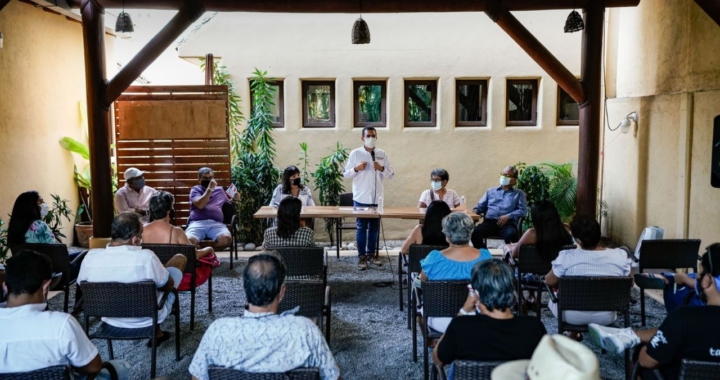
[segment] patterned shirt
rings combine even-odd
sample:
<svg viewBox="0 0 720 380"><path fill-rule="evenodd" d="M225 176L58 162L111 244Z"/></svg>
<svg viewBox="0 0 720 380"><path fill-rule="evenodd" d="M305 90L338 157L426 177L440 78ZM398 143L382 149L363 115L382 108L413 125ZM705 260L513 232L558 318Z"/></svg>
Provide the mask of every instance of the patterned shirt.
<svg viewBox="0 0 720 380"><path fill-rule="evenodd" d="M437 192L433 191L434 200L431 196L431 191L433 190L428 189L423 192L420 197L419 202L425 203L428 207L432 201L442 200L444 202L449 206L451 210L457 206L455 205L460 205L461 198L455 191L450 189L446 189L445 195L441 198Z"/></svg>
<svg viewBox="0 0 720 380"><path fill-rule="evenodd" d="M307 318L293 315L291 311L279 315L274 313L253 313L246 310L242 318L221 318L212 323L204 335L189 367L190 374L201 380L209 380L208 367L213 366L220 366L247 372L263 373L274 372L286 372L297 368L310 367L319 368L321 380L334 380L339 378L340 370L319 328Z"/></svg>
<svg viewBox="0 0 720 380"><path fill-rule="evenodd" d="M264 234L264 238L263 247L314 247L314 231L307 227L301 227L293 234L288 238L282 238L277 235L277 227L269 227Z"/></svg>
<svg viewBox="0 0 720 380"><path fill-rule="evenodd" d="M473 210L478 214L484 214L485 219L497 219L504 215L509 215L511 219L516 220L526 215L527 211L527 204L525 192L514 188L505 191L502 186L491 188L487 191Z"/></svg>
<svg viewBox="0 0 720 380"><path fill-rule="evenodd" d="M49 226L41 220L35 220L31 225L25 235L25 244L52 244L56 243L56 239Z"/></svg>

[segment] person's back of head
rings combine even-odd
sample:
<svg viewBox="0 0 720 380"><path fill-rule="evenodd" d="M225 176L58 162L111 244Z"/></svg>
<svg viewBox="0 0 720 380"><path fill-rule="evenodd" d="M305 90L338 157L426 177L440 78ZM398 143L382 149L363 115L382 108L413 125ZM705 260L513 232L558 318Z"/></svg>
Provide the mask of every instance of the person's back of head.
<svg viewBox="0 0 720 380"><path fill-rule="evenodd" d="M601 237L601 229L599 224L594 217L583 215L576 215L571 223L571 231L574 238L578 242L582 249L589 250L593 250L597 247Z"/></svg>
<svg viewBox="0 0 720 380"><path fill-rule="evenodd" d="M430 203L427 208L423 225L421 231L423 240L423 244L430 245L442 245L446 246L448 244L445 236L442 231L442 222L445 217L451 213L450 207L445 202L437 200Z"/></svg>
<svg viewBox="0 0 720 380"><path fill-rule="evenodd" d="M5 270L5 287L9 297L18 296L25 294L30 295L36 294L39 290L43 289L43 293L49 291L44 287L49 287L50 281L52 277L52 265L48 257L34 251L24 250L7 260Z"/></svg>
<svg viewBox="0 0 720 380"><path fill-rule="evenodd" d="M168 192L164 191L157 191L151 198L149 202L149 210L151 217L155 220L161 220L168 216L168 213L172 210L174 203L174 198L172 194Z"/></svg>
<svg viewBox="0 0 720 380"><path fill-rule="evenodd" d="M27 191L18 196L14 204L8 228L8 245L11 246L25 243L25 235L32 224L37 220L41 220L40 208L38 204L40 197L39 193L35 191Z"/></svg>
<svg viewBox="0 0 720 380"><path fill-rule="evenodd" d="M302 201L293 197L286 197L279 203L277 214L277 235L282 238L288 238L291 236L301 227L300 218L302 207Z"/></svg>
<svg viewBox="0 0 720 380"><path fill-rule="evenodd" d="M533 226L536 234L536 241L535 246L541 258L547 262L554 260L563 246L572 244L572 239L565 227L554 204L546 200L542 200L534 203L531 207L531 214Z"/></svg>
<svg viewBox="0 0 720 380"><path fill-rule="evenodd" d="M114 245L141 245L142 241L142 237L143 225L139 215L133 212L125 212L117 215L113 220L111 228L111 240Z"/></svg>
<svg viewBox="0 0 720 380"><path fill-rule="evenodd" d="M279 296L284 285L286 274L286 266L281 256L272 250L252 256L249 260L243 271L243 286L246 296L247 302L251 305L259 307L266 307L273 303Z"/></svg>
<svg viewBox="0 0 720 380"><path fill-rule="evenodd" d="M442 232L453 245L465 245L469 243L474 227L474 222L470 216L463 212L453 212L445 217L442 221Z"/></svg>
<svg viewBox="0 0 720 380"><path fill-rule="evenodd" d="M479 301L490 311L496 310L503 311L509 310L515 303L515 296L514 277L513 270L505 263L499 259L485 260L474 265L471 275L471 282L474 290L477 292Z"/></svg>

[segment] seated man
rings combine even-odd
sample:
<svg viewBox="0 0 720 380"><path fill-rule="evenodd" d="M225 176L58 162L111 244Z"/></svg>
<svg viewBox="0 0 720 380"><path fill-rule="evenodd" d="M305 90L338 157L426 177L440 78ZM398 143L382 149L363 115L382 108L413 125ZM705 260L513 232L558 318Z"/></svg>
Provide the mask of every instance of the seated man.
<svg viewBox="0 0 720 380"><path fill-rule="evenodd" d="M214 242L213 247L215 252L227 249L232 243L232 238L230 232L227 227L223 222L223 213L222 209L224 204L230 201L229 197L221 187L217 186L212 169L205 167L198 170L199 185L194 186L191 190L190 195L191 206L190 207L190 215L186 232L189 240L199 248L199 242L207 237ZM239 193L236 193L232 201L239 201Z"/></svg>
<svg viewBox="0 0 720 380"><path fill-rule="evenodd" d="M8 294L7 306L0 309L0 374L7 373L28 372L59 365L71 366L76 377L98 374L96 379L109 379L110 375L107 370L102 369L102 361L97 349L87 337L81 326L70 314L46 310L46 301L52 277L52 268L49 259L45 256L32 251L25 250L7 260L6 278L2 289ZM119 379L128 379L130 365L118 359L110 362L118 373Z"/></svg>
<svg viewBox="0 0 720 380"><path fill-rule="evenodd" d="M149 223L150 219L150 215L148 211L149 207L149 201L151 197L155 192L153 188L145 185L145 180L143 176L145 172L135 168L130 168L124 172L124 178L126 182L124 186L116 191L114 202L117 214L128 212L134 212L141 216L143 224Z"/></svg>
<svg viewBox="0 0 720 380"><path fill-rule="evenodd" d="M173 290L180 284L187 261L182 254L175 255L164 267L153 251L142 249L142 240L143 226L138 215L134 213L124 213L116 216L113 221L111 231L112 242L104 249L93 249L88 252L81 266L77 281L80 286L85 282L109 282L132 283L150 280L155 282L159 291L163 292ZM140 328L152 325L152 318L102 318L104 322L112 326L123 328ZM163 309L158 311L158 323L162 323L170 313L174 300L174 295L170 294L164 305ZM170 334L161 330L157 325L157 345L171 338Z"/></svg>
<svg viewBox="0 0 720 380"><path fill-rule="evenodd" d="M530 359L536 347L547 332L542 322L538 318L527 316L514 316L511 311L511 306L515 304L514 274L512 269L498 258L480 262L473 267L471 279L473 290L457 317L453 318L445 333L440 339L433 353L433 361L440 367L458 360L487 361L507 361L525 359ZM450 380L453 371L451 367Z"/></svg>
<svg viewBox="0 0 720 380"><path fill-rule="evenodd" d="M276 252L270 251L251 256L243 271L243 286L247 299L248 307L243 316L234 318L221 318L212 323L204 335L190 365L189 370L194 380L209 380L208 367L213 366L220 366L253 373L286 372L297 368L308 367L319 368L321 379L326 380L340 379L340 370L319 328L311 321L304 317L295 316L288 312L277 315L278 306L284 296L286 289L284 284L286 268L282 259Z"/></svg>
<svg viewBox="0 0 720 380"><path fill-rule="evenodd" d="M488 189L473 211L479 215L484 215L483 222L474 228L472 239L473 246L477 248L487 248L483 240L490 236L499 236L504 239L506 244L519 241L519 233L516 225L519 219L527 214L526 196L524 191L513 188L517 181L518 171L515 167L509 166L502 171L500 179L500 186Z"/></svg>
<svg viewBox="0 0 720 380"><path fill-rule="evenodd" d="M698 277L697 289L700 297L708 306L682 306L669 313L665 320L658 329L635 331L629 328L623 329L612 328L591 324L589 328L593 343L611 352L619 354L630 348L643 344L642 350L635 350L635 358L643 369L640 373L643 380L655 379L651 372L652 369L659 369L666 380L678 379L682 359L688 359L713 362L720 362L720 330L714 327L720 318L720 295L717 278L720 274L720 248L717 244L708 248L701 261L701 272Z"/></svg>

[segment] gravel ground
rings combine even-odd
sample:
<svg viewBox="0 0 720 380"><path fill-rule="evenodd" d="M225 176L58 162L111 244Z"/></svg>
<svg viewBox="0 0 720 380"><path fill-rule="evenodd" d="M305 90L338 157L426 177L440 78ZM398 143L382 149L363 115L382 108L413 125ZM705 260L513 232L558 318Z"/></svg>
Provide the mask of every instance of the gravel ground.
<svg viewBox="0 0 720 380"><path fill-rule="evenodd" d="M332 335L331 348L337 359L346 380L374 379L422 379L422 356L417 364L412 361L411 332L406 327L406 314L398 310L397 282L391 287L379 287L374 284L395 280L397 257L392 260L393 272L388 265L360 273L356 268L356 259L348 257L330 258L328 282L332 289ZM213 313L207 312L207 285L200 287L197 294L195 331L189 331L189 295L180 295L181 307L181 361L175 361L173 339L158 347L157 377L166 376L176 379L189 379L188 366L203 334L211 322L216 318L242 315L245 300L241 284L241 266L230 270L228 259L223 259L223 265L214 271L213 283L214 293ZM114 341L115 358L126 360L133 364L131 379L148 379L150 367L150 349L145 346L145 341ZM622 356L601 353L586 343L599 355L602 379L624 379ZM649 297L646 301L649 327L659 326L665 315L664 307ZM548 310L544 308L542 317L549 333L557 332L556 321ZM634 326L640 326L639 303L632 307L631 320ZM106 341L95 340L103 359L108 360ZM62 297L54 297L50 302L51 310L62 310ZM162 324L163 330L174 332L174 318L170 318ZM91 322L91 329L96 325Z"/></svg>

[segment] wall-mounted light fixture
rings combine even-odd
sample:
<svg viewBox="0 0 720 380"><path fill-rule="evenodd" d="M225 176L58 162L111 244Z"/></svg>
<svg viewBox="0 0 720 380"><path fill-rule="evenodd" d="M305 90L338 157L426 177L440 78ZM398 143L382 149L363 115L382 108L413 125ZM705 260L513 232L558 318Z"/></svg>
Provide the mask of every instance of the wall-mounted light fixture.
<svg viewBox="0 0 720 380"><path fill-rule="evenodd" d="M633 128L633 136L637 136L638 125L637 124L638 120L638 116L637 112L633 111L626 116L620 123L620 129L622 133L626 134L630 132L631 128Z"/></svg>

